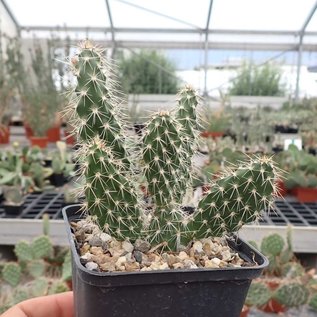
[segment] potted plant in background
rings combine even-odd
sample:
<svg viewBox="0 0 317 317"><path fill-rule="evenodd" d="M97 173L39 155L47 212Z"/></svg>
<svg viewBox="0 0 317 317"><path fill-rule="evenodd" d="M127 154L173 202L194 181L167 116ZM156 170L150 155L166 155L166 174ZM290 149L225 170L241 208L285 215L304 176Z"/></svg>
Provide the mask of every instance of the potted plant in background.
<svg viewBox="0 0 317 317"><path fill-rule="evenodd" d="M277 160L280 164L288 173L287 173L284 181L286 189L288 189L291 194L295 195L300 202L313 202L317 201L317 157L302 150L298 150L297 146L290 145L287 151L285 151L278 156Z"/></svg>
<svg viewBox="0 0 317 317"><path fill-rule="evenodd" d="M71 60L77 79L77 84L70 107L81 142L80 147L85 200L82 206L67 207L63 210L72 249L73 265L73 281L76 316L103 316L106 311L109 315L128 316L195 316L234 317L239 316L251 279L258 276L267 262L255 249L235 237L222 238L225 234L229 236L240 228L245 223L255 221L264 209L271 205L276 194L275 181L278 175L278 170L269 158L258 158L227 171L212 184L211 189L199 202L194 214L186 215L182 210L182 200L191 181L191 163L198 126L196 111L198 100L196 92L188 86L180 92L177 110L173 116L167 112L160 112L154 115L146 125L141 145L142 165L137 164L138 155L131 155L127 146L131 141L123 131L119 105L114 97L106 70L108 64L101 52L89 42L85 40L78 55ZM147 181L147 189L153 201L151 209L145 208L139 192L139 185L134 186L134 181L140 178L141 173ZM89 212L92 218L82 219L83 212Z"/></svg>
<svg viewBox="0 0 317 317"><path fill-rule="evenodd" d="M3 55L1 43L0 44L0 144L5 144L9 143L10 130L9 129L10 116L8 111L9 109L9 104L12 94L12 88L9 83L6 73L5 66L5 61ZM1 30L0 32L0 40L1 38Z"/></svg>
<svg viewBox="0 0 317 317"><path fill-rule="evenodd" d="M30 130L30 140L32 145L37 145L43 148L47 146L47 141L55 141L60 139L59 132L60 119L57 114L61 105L61 98L54 81L53 75L53 71L51 63L52 58L49 45L46 49L48 53L48 61L45 60L44 55L44 51L39 43L35 43L34 50L30 52L32 60L32 68L33 76L31 82L25 83L24 92L24 106L23 108L25 121ZM55 136L49 140L48 136L52 135L52 131L56 126L56 122L58 122L58 136Z"/></svg>
<svg viewBox="0 0 317 317"><path fill-rule="evenodd" d="M20 187L14 186L5 186L4 188L3 186L4 201L2 204L5 214L10 216L14 216L18 215L22 212L23 208L24 200L24 196Z"/></svg>
<svg viewBox="0 0 317 317"><path fill-rule="evenodd" d="M267 256L270 262L268 267L264 269L263 275L259 279L255 279L251 285L247 296L246 303L249 306L254 306L268 313L282 313L293 307L299 307L307 304L313 292L311 285L315 280L313 279L314 271L306 271L305 269L296 258L292 250L291 235L291 228L288 228L287 235L286 244L281 236L277 234L272 234L264 238L261 243L261 252Z"/></svg>
<svg viewBox="0 0 317 317"><path fill-rule="evenodd" d="M203 127L203 131L201 132L201 136L204 137L218 138L224 136L225 132L229 130L230 126L230 117L229 113L226 113L224 107L219 108L221 109L216 110L212 110L209 106L205 106L204 112L203 115L203 121L202 125Z"/></svg>
<svg viewBox="0 0 317 317"><path fill-rule="evenodd" d="M74 176L74 164L72 163L71 156L68 152L67 154L67 148L66 143L61 141L57 141L56 143L57 149L52 155L52 174L50 177L50 181L52 185L56 187L60 187L64 185L69 179L72 176Z"/></svg>

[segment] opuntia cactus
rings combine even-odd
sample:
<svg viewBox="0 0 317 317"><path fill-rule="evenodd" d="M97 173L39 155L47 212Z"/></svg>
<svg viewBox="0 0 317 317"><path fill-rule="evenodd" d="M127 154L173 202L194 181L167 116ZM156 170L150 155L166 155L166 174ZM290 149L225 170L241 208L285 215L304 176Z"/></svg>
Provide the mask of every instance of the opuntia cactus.
<svg viewBox="0 0 317 317"><path fill-rule="evenodd" d="M43 258L48 257L50 256L53 250L53 247L51 242L48 236L39 236L32 241L31 246L32 252L34 259L39 259Z"/></svg>
<svg viewBox="0 0 317 317"><path fill-rule="evenodd" d="M317 293L316 293L312 295L309 301L309 307L314 310L317 311Z"/></svg>
<svg viewBox="0 0 317 317"><path fill-rule="evenodd" d="M245 305L251 306L260 307L266 304L271 298L271 291L265 283L266 282L257 281L253 281L250 286L245 303L247 304Z"/></svg>
<svg viewBox="0 0 317 317"><path fill-rule="evenodd" d="M292 282L281 285L274 293L272 297L276 300L282 305L286 306L287 307L297 307L306 304L309 298L309 291L306 286L300 283L296 282Z"/></svg>
<svg viewBox="0 0 317 317"><path fill-rule="evenodd" d="M263 238L261 245L261 251L266 255L271 255L276 256L280 254L281 254L285 244L283 238L279 235L277 234L273 234Z"/></svg>
<svg viewBox="0 0 317 317"><path fill-rule="evenodd" d="M18 264L9 262L5 264L2 270L2 276L3 280L13 286L17 286L19 284L21 277L21 269L19 265Z"/></svg>
<svg viewBox="0 0 317 317"><path fill-rule="evenodd" d="M72 59L72 64L77 80L77 86L72 94L73 98L68 109L72 115L80 141L80 162L82 162L82 174L85 178L84 192L86 200L82 207L97 219L99 225L113 236L121 240L129 239L133 241L140 237L146 238L152 243L164 245L174 251L181 245L185 245L192 240L212 236L220 236L236 232L246 223L256 221L260 216L262 211L270 207L277 192L275 181L278 175L278 171L270 158L255 158L239 167L230 169L211 185L211 190L199 203L196 211L190 216L185 215L181 207L187 187L191 185L192 157L196 150L195 146L199 123L196 112L199 99L194 89L187 87L180 92L177 109L173 112L162 111L152 116L143 131L141 150L141 155L136 155L130 150L139 146L128 147L127 144L133 143L128 134L124 134L124 122L109 71L109 66L101 50L85 40L78 55ZM148 213L139 193L139 186L134 183L139 176L147 181L147 190L153 201L152 212ZM142 157L142 162L137 161L137 157ZM135 170L142 172L136 176Z"/></svg>

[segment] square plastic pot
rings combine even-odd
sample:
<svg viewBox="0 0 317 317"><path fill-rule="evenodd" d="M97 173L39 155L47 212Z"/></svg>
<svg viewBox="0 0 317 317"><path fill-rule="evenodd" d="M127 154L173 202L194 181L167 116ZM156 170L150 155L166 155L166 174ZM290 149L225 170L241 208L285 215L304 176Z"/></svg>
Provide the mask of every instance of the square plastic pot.
<svg viewBox="0 0 317 317"><path fill-rule="evenodd" d="M268 264L268 260L250 245L239 239L235 242L229 241L230 247L236 250L242 258L250 261L254 260L258 265L250 267L219 269L203 269L169 270L138 272L95 272L87 270L80 262L72 232L69 223L81 219L78 204L63 208L63 215L67 227L67 231L72 253L73 286L75 306L75 317L176 317L239 317L252 279L257 278Z"/></svg>

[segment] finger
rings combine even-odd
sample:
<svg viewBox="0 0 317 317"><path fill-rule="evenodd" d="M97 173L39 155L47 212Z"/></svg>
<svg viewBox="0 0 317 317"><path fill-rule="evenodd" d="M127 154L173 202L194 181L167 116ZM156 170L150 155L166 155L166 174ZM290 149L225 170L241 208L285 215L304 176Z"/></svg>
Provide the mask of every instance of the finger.
<svg viewBox="0 0 317 317"><path fill-rule="evenodd" d="M73 308L73 293L71 292L64 293L36 298L24 301L18 304L7 311L0 317L73 317L74 313Z"/></svg>

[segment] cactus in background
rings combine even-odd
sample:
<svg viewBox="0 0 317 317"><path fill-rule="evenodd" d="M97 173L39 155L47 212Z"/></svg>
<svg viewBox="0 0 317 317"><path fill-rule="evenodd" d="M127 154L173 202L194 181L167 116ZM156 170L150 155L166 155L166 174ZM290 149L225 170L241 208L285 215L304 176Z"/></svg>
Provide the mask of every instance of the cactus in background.
<svg viewBox="0 0 317 317"><path fill-rule="evenodd" d="M81 148L79 161L83 162L82 173L86 181L84 188L86 199L83 208L96 217L99 225L116 238L123 240L128 239L133 241L140 237L147 237L151 243L161 244L172 250L176 250L180 244L185 245L193 239L198 239L210 236L220 236L237 231L245 224L257 220L263 210L268 209L277 193L275 182L279 173L270 158L255 158L239 167L230 169L211 185L211 190L199 203L196 212L189 217L182 212L181 207L186 190L191 180L191 163L195 148L197 131L199 124L196 113L198 102L197 93L188 86L180 92L177 111L169 113L162 111L152 116L146 126L142 140L142 165L132 159L138 157L130 151L137 146L129 148L125 145L134 142L124 133L122 115L115 94L108 66L100 50L88 41L84 42L78 55L71 60L77 80L77 86L74 91L72 100L68 108L79 136ZM137 175L133 174L135 167L142 172L141 177L147 181L147 189L154 203L152 213L144 220L147 213L138 193L138 185L134 183Z"/></svg>
<svg viewBox="0 0 317 317"><path fill-rule="evenodd" d="M7 186L4 190L4 195L6 203L6 204L11 205L17 206L22 204L24 200L24 198L21 187L16 186L18 187Z"/></svg>
<svg viewBox="0 0 317 317"><path fill-rule="evenodd" d="M302 276L305 274L305 270L303 266L299 263L295 262L289 262L283 265L281 275L284 277L291 278L295 278L301 276Z"/></svg>
<svg viewBox="0 0 317 317"><path fill-rule="evenodd" d="M15 287L16 286L19 284L21 277L21 269L19 265L18 264L9 262L5 264L2 270L2 276L3 280L10 284L10 285Z"/></svg>
<svg viewBox="0 0 317 317"><path fill-rule="evenodd" d="M251 306L260 307L266 304L271 298L271 292L267 285L263 282L259 281L253 281L250 286L245 303L246 305Z"/></svg>
<svg viewBox="0 0 317 317"><path fill-rule="evenodd" d="M46 265L44 261L42 260L35 260L30 262L29 262L27 266L27 269L29 273L32 277L37 278L41 276L45 273L46 267Z"/></svg>
<svg viewBox="0 0 317 317"><path fill-rule="evenodd" d="M309 292L308 288L300 283L296 282L291 282L280 286L273 294L273 298L279 302L280 304L285 306L289 308L292 307L297 307L306 304L309 298Z"/></svg>
<svg viewBox="0 0 317 317"><path fill-rule="evenodd" d="M29 242L23 241L24 240L18 242L15 246L14 251L19 261L23 262L26 261L30 261L34 260L41 259L51 256L51 255L53 251L53 247L51 242L48 236L39 236L34 239L31 244Z"/></svg>
<svg viewBox="0 0 317 317"><path fill-rule="evenodd" d="M317 311L317 293L316 293L312 295L309 301L309 307L314 310Z"/></svg>
<svg viewBox="0 0 317 317"><path fill-rule="evenodd" d="M25 241L20 241L15 245L14 252L20 262L31 261L33 260L33 256L31 247L29 243Z"/></svg>
<svg viewBox="0 0 317 317"><path fill-rule="evenodd" d="M52 254L53 250L53 247L51 242L48 236L39 236L32 241L31 246L32 252L34 259L41 259L47 257L48 257Z"/></svg>
<svg viewBox="0 0 317 317"><path fill-rule="evenodd" d="M276 256L280 254L281 254L285 244L283 239L280 235L276 234L272 234L264 238L263 239L261 243L261 251L266 255L271 255Z"/></svg>

